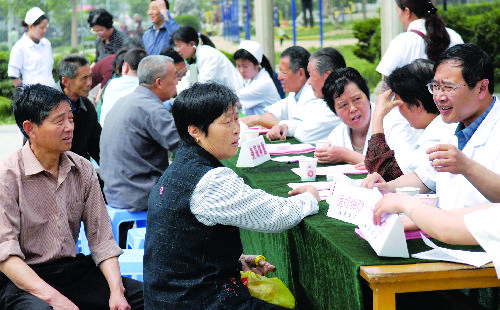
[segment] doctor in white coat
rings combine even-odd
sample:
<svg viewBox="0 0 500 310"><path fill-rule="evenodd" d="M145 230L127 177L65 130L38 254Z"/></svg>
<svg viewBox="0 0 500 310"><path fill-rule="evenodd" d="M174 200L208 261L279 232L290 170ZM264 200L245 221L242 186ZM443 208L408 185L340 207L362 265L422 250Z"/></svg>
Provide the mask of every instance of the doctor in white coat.
<svg viewBox="0 0 500 310"><path fill-rule="evenodd" d="M217 50L211 40L205 34L200 34L193 28L189 26L184 26L176 30L172 35L171 39L174 44L174 49L189 63L189 71L182 79L180 85L190 86L196 82L216 81L231 88L236 91L243 87L243 80L241 76L229 59L221 52ZM202 42L200 45L200 38Z"/></svg>
<svg viewBox="0 0 500 310"><path fill-rule="evenodd" d="M378 174L371 174L364 180L362 185L369 188L375 186L386 192L394 192L397 187L408 186L418 186L421 193L436 191L439 195L439 207L443 209L457 209L492 202L500 202L500 193L498 189L500 185L500 145L497 140L500 133L500 103L493 95L494 87L493 68L491 60L486 53L473 44L459 44L444 52L436 64L434 78L430 84L434 99L444 122L448 123L459 122L455 134L443 139L442 143L428 149L430 165L420 167L413 172L386 183ZM410 221L405 221L405 230L418 228Z"/></svg>
<svg viewBox="0 0 500 310"><path fill-rule="evenodd" d="M238 90L237 93L244 115L261 115L265 113L264 109L268 106L281 99L278 89L280 82L275 78L273 69L267 58L263 54L261 45L256 41L245 40L240 43L239 49L235 52L233 57L236 63L236 67L245 81L244 87Z"/></svg>

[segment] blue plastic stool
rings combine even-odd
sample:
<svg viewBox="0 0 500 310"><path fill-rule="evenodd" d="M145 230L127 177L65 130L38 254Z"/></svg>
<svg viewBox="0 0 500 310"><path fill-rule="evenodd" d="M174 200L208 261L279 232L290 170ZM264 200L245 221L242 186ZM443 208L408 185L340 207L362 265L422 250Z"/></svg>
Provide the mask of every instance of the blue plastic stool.
<svg viewBox="0 0 500 310"><path fill-rule="evenodd" d="M86 255L88 255L90 254L90 250L87 238L86 237L83 223L81 223L80 231L79 233L79 237L76 245L77 249L77 253L82 253Z"/></svg>
<svg viewBox="0 0 500 310"><path fill-rule="evenodd" d="M143 263L144 249L125 249L123 254L118 257L120 267L121 275L130 277L136 280L143 281Z"/></svg>
<svg viewBox="0 0 500 310"><path fill-rule="evenodd" d="M119 227L121 223L126 222L145 221L147 217L147 211L131 212L127 210L122 209L114 208L106 204L107 209L111 222L112 227L113 235L117 243L119 244Z"/></svg>
<svg viewBox="0 0 500 310"><path fill-rule="evenodd" d="M145 236L146 232L146 228L133 228L128 230L127 237L127 249L144 249Z"/></svg>

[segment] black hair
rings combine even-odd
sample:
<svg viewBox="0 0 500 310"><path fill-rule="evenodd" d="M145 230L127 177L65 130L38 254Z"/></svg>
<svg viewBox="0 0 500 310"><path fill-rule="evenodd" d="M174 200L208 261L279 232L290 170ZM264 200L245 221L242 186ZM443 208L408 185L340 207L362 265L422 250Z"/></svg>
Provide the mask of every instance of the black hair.
<svg viewBox="0 0 500 310"><path fill-rule="evenodd" d="M434 66L434 73L438 66L444 62L451 60L456 61L462 68L462 75L469 88L473 89L480 80L489 79L488 90L490 94L494 94L494 73L492 61L488 54L472 43L467 43L465 44L459 44L450 48L444 52Z"/></svg>
<svg viewBox="0 0 500 310"><path fill-rule="evenodd" d="M433 68L434 64L432 61L425 59L418 59L402 67L396 68L388 77L388 84L392 91L398 95L407 105L419 107L419 100L427 113L438 115L439 111L433 99L433 95L428 91L427 84L433 79L434 75Z"/></svg>
<svg viewBox="0 0 500 310"><path fill-rule="evenodd" d="M89 13L88 22L91 28L92 27L96 25L102 26L108 29L113 28L113 16L108 12L104 9L95 9L97 10L93 10Z"/></svg>
<svg viewBox="0 0 500 310"><path fill-rule="evenodd" d="M215 48L214 43L205 35L197 32L193 27L189 26L184 26L179 28L172 34L171 39L171 45L173 45L175 41L180 41L189 44L190 42L194 42L196 46L199 45L200 38L203 45L208 45Z"/></svg>
<svg viewBox="0 0 500 310"><path fill-rule="evenodd" d="M265 55L262 56L262 62L259 64L259 63L255 57L248 51L244 49L239 49L234 53L233 58L234 60L243 59L247 60L251 62L255 65L260 65L265 69L273 81L274 84L279 94L280 88L280 83L276 77L275 73L269 61Z"/></svg>
<svg viewBox="0 0 500 310"><path fill-rule="evenodd" d="M41 15L35 22L34 21L32 25L35 26L39 25L42 21L46 19L48 20L48 17L45 14ZM24 21L26 20L22 20L21 23L22 26L25 27L29 27L29 25Z"/></svg>
<svg viewBox="0 0 500 310"><path fill-rule="evenodd" d="M426 37L425 39L426 45L425 51L428 58L433 61L437 61L438 57L450 46L450 36L446 30L444 21L436 12L438 11L429 0L396 0L397 5L403 10L407 7L412 12L419 18L425 19Z"/></svg>
<svg viewBox="0 0 500 310"><path fill-rule="evenodd" d="M122 76L122 69L124 62L125 54L127 53L128 49L121 49L117 54L115 58L112 63L113 72L117 75L120 76Z"/></svg>
<svg viewBox="0 0 500 310"><path fill-rule="evenodd" d="M296 73L300 68L304 69L305 75L308 80L309 74L307 68L308 63L310 54L306 49L300 46L293 46L288 48L283 51L280 58L289 57L290 61L289 66L293 73Z"/></svg>
<svg viewBox="0 0 500 310"><path fill-rule="evenodd" d="M129 50L128 50L124 56L124 63L128 64L132 70L137 71L138 66L140 62L144 57L148 56L147 52L143 49L139 48L133 48Z"/></svg>
<svg viewBox="0 0 500 310"><path fill-rule="evenodd" d="M369 101L370 95L369 88L366 81L356 69L349 67L337 69L329 75L325 81L322 91L324 99L331 110L336 114L335 105L335 99L341 96L344 92L346 86L350 83L355 83L360 90L364 93Z"/></svg>
<svg viewBox="0 0 500 310"><path fill-rule="evenodd" d="M31 85L26 85L16 88L12 98L12 106L15 119L17 125L25 137L29 138L23 127L23 123L27 120L40 126L48 116L51 110L59 105L61 101L67 101L69 104L69 98L62 92L54 88L40 84L33 84Z"/></svg>
<svg viewBox="0 0 500 310"><path fill-rule="evenodd" d="M169 2L166 0L164 0L164 1L166 5L166 9L169 10L170 9ZM151 0L151 2L155 1L156 0Z"/></svg>
<svg viewBox="0 0 500 310"><path fill-rule="evenodd" d="M310 56L309 61L316 60L316 69L320 75L324 75L328 71L332 72L337 69L346 67L346 63L343 56L337 49L329 47L325 47L327 48L322 48L316 51Z"/></svg>
<svg viewBox="0 0 500 310"><path fill-rule="evenodd" d="M89 64L88 60L84 57L79 55L71 55L67 56L60 61L57 67L57 72L60 80L65 77L72 79L76 78L78 75L78 70L79 68Z"/></svg>
<svg viewBox="0 0 500 310"><path fill-rule="evenodd" d="M208 135L208 129L211 123L231 108L235 107L238 102L238 98L234 91L226 86L216 82L211 82L201 83L197 82L190 87L181 92L176 98L172 107L172 114L180 137L183 142L190 144L196 143L194 139L188 132L188 127L192 125L200 129L206 135Z"/></svg>
<svg viewBox="0 0 500 310"><path fill-rule="evenodd" d="M170 46L166 46L161 50L160 55L168 56L169 57L173 59L174 64L184 62L184 60L180 55L179 53L175 51L174 47Z"/></svg>

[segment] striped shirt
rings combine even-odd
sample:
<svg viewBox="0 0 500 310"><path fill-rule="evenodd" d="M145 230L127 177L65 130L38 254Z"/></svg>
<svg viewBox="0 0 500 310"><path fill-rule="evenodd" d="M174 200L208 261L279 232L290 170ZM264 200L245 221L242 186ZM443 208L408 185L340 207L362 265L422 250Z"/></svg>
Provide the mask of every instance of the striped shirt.
<svg viewBox="0 0 500 310"><path fill-rule="evenodd" d="M108 215L102 195L95 170L90 162L72 152L65 152L60 155L59 173L57 179L42 166L26 142L25 146L0 163L0 262L4 261L10 256L18 256L30 265L48 262L63 258L76 256L76 243L79 233L81 220L85 225L86 234L94 262L98 264L109 258L119 256L122 252L114 240Z"/></svg>
<svg viewBox="0 0 500 310"><path fill-rule="evenodd" d="M318 212L318 203L312 194L306 193L286 198L271 195L261 190L251 188L231 169L224 167L220 167L211 170L198 182L191 199L191 211L200 222L208 226L212 226L218 224L235 226L241 228L254 231L272 233L281 232L297 225L305 217Z"/></svg>

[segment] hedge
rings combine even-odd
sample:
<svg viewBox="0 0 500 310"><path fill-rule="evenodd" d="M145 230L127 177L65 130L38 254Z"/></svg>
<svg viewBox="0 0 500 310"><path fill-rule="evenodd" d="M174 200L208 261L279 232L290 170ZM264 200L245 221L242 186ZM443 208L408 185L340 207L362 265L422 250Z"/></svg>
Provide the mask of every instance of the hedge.
<svg viewBox="0 0 500 310"><path fill-rule="evenodd" d="M200 32L202 29L200 22L195 16L191 15L180 15L175 18L175 19L177 23L181 26L189 26L193 27L196 31Z"/></svg>
<svg viewBox="0 0 500 310"><path fill-rule="evenodd" d="M0 96L0 118L12 116L13 115L12 110L12 106L11 101L9 98Z"/></svg>

